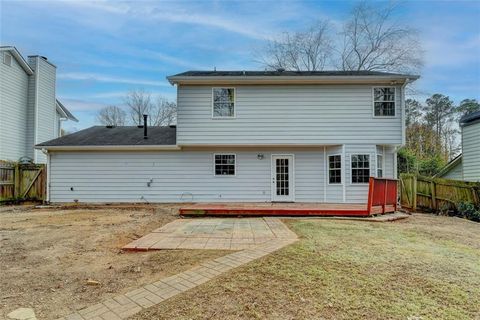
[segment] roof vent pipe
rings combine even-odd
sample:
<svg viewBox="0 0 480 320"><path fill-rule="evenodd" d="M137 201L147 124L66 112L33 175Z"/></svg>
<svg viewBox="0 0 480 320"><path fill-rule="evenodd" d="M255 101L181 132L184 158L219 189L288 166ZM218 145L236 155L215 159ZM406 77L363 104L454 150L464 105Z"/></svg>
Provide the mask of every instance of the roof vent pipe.
<svg viewBox="0 0 480 320"><path fill-rule="evenodd" d="M148 115L144 114L143 116L144 122L143 129L144 127L144 139L148 139L147 132L147 121Z"/></svg>

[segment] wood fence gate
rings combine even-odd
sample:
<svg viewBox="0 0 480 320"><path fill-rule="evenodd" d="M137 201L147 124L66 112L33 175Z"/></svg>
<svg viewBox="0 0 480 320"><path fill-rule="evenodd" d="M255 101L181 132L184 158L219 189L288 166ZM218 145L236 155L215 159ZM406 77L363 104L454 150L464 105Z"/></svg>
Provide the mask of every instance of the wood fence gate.
<svg viewBox="0 0 480 320"><path fill-rule="evenodd" d="M42 164L20 164L0 163L0 202L15 201L23 201L27 200L38 201L44 201L46 198L46 166Z"/></svg>
<svg viewBox="0 0 480 320"><path fill-rule="evenodd" d="M418 177L410 174L402 174L400 180L400 194L402 207L413 210L422 209L434 212L452 210L456 209L456 205L461 202L470 202L480 207L480 183L469 182L454 180L435 178Z"/></svg>

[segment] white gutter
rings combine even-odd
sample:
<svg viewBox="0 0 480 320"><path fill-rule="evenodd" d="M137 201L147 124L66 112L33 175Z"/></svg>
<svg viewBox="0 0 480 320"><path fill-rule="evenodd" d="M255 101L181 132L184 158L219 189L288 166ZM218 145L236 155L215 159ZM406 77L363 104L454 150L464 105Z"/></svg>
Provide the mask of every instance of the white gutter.
<svg viewBox="0 0 480 320"><path fill-rule="evenodd" d="M401 87L401 106L402 126L402 146L406 144L406 124L405 95L405 91L406 85L411 81L409 80L411 79L407 78L404 83Z"/></svg>
<svg viewBox="0 0 480 320"><path fill-rule="evenodd" d="M154 151L158 150L171 151L181 150L181 147L176 145L102 145L98 146L35 146L35 149L44 149L50 151L128 151L132 150L139 151Z"/></svg>
<svg viewBox="0 0 480 320"><path fill-rule="evenodd" d="M387 76L171 76L166 79L172 84L194 84L217 83L262 83L266 84L289 83L372 83L376 82L383 83L393 81L403 81L406 79L418 79L418 76L410 76L407 78L404 76L394 76L391 75Z"/></svg>

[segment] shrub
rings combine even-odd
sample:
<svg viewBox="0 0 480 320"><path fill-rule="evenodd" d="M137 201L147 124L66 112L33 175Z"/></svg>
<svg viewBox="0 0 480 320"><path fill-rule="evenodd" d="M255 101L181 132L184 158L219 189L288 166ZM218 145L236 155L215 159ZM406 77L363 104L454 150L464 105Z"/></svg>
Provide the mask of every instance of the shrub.
<svg viewBox="0 0 480 320"><path fill-rule="evenodd" d="M468 202L461 202L456 205L457 209L457 216L468 219L473 221L480 222L480 212L472 203Z"/></svg>

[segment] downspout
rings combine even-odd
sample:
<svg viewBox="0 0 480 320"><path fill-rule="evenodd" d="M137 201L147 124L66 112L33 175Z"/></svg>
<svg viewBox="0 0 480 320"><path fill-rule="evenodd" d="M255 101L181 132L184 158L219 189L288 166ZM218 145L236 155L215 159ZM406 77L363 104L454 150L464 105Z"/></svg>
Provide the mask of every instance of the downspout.
<svg viewBox="0 0 480 320"><path fill-rule="evenodd" d="M401 110L402 132L402 139L400 147L399 145L395 146L394 155L394 179L397 179L398 177L397 157L398 149L406 144L406 118L405 113L406 115L405 104L405 89L410 80L411 79L407 78L406 79L404 83L401 87Z"/></svg>
<svg viewBox="0 0 480 320"><path fill-rule="evenodd" d="M346 169L345 167L346 161L345 144L343 144L342 147L342 154L341 173L341 178L343 182L342 186L343 198L343 203L346 203Z"/></svg>
<svg viewBox="0 0 480 320"><path fill-rule="evenodd" d="M46 203L50 203L50 158L51 154L45 149L41 149L42 153L44 153L45 154L47 159L46 166L47 173L46 174L47 178L46 185L46 197L45 201Z"/></svg>
<svg viewBox="0 0 480 320"><path fill-rule="evenodd" d="M324 167L324 203L328 202L327 201L327 182L328 176L326 151L326 146L324 146L323 149Z"/></svg>

